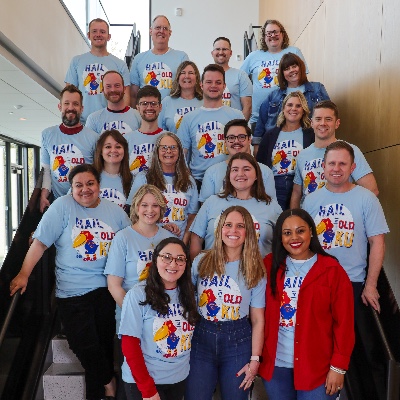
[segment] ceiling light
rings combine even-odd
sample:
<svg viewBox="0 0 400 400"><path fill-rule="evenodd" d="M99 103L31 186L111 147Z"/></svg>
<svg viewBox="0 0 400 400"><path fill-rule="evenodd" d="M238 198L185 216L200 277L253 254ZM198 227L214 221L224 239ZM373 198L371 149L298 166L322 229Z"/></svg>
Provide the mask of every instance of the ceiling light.
<svg viewBox="0 0 400 400"><path fill-rule="evenodd" d="M22 117L20 118L19 119L19 120L24 121L28 120L27 119Z"/></svg>
<svg viewBox="0 0 400 400"><path fill-rule="evenodd" d="M17 110L21 109L23 106L21 105L14 105L13 107Z"/></svg>

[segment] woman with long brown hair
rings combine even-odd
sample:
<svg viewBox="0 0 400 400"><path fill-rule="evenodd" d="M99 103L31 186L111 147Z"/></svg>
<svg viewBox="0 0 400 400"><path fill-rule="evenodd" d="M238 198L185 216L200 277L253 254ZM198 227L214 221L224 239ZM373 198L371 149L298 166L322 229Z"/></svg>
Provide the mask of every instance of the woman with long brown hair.
<svg viewBox="0 0 400 400"><path fill-rule="evenodd" d="M93 164L100 174L100 197L104 198L117 204L125 210L129 215L129 206L127 202L133 181L132 175L129 169L129 154L127 141L119 131L113 129L105 131L100 135L96 146Z"/></svg>
<svg viewBox="0 0 400 400"><path fill-rule="evenodd" d="M200 254L195 258L192 268L192 280L196 287L199 311L201 318L194 330L190 363L190 370L184 400L211 400L215 387L219 381L222 400L243 400L248 398L248 390L258 372L264 336L265 281L265 273L258 244L252 216L243 206L230 206L220 216L215 232L215 240L211 249Z"/></svg>

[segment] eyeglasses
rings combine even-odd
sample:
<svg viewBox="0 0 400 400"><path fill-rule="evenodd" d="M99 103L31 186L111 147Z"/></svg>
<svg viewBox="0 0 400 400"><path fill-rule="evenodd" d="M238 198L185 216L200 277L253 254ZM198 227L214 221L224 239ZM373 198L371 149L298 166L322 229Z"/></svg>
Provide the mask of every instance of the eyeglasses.
<svg viewBox="0 0 400 400"><path fill-rule="evenodd" d="M181 266L185 265L187 260L186 257L182 256L174 257L170 254L166 253L167 254L159 254L159 257L162 258L163 262L164 262L167 264L171 264L174 259L176 264L176 265Z"/></svg>
<svg viewBox="0 0 400 400"><path fill-rule="evenodd" d="M160 103L157 101L144 101L142 102L138 102L139 106L146 107L150 106L154 108L159 106Z"/></svg>
<svg viewBox="0 0 400 400"><path fill-rule="evenodd" d="M240 142L244 142L248 137L248 135L242 134L236 135L238 136L232 135L226 136L226 140L230 143L234 143L237 139Z"/></svg>
<svg viewBox="0 0 400 400"><path fill-rule="evenodd" d="M223 52L228 51L231 49L227 48L214 48L214 51L220 52L221 51L225 51Z"/></svg>
<svg viewBox="0 0 400 400"><path fill-rule="evenodd" d="M265 36L268 37L276 36L280 34L282 32L278 30L274 30L272 31L265 31Z"/></svg>
<svg viewBox="0 0 400 400"><path fill-rule="evenodd" d="M170 28L169 27L161 26L156 26L152 28L156 31L161 31L166 32L170 30Z"/></svg>
<svg viewBox="0 0 400 400"><path fill-rule="evenodd" d="M158 147L160 151L164 153L168 151L169 149L172 152L177 152L178 150L178 146L176 145L169 145L171 146L165 145L161 145Z"/></svg>

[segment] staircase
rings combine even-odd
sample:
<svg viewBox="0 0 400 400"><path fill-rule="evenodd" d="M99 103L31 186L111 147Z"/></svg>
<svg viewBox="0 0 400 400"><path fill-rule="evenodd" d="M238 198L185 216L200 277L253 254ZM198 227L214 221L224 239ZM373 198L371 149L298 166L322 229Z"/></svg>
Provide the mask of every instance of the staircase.
<svg viewBox="0 0 400 400"><path fill-rule="evenodd" d="M84 371L79 361L69 347L66 339L55 336L52 341L51 349L52 355L52 363L43 376L43 386L44 400L68 400L72 399L77 400L85 400L85 388Z"/></svg>

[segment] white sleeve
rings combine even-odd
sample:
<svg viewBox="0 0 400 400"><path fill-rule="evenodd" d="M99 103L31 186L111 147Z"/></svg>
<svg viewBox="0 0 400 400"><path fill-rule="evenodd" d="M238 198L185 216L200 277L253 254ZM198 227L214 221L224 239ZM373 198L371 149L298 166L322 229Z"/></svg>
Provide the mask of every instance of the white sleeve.
<svg viewBox="0 0 400 400"><path fill-rule="evenodd" d="M51 192L51 186L52 188L51 182L51 178L50 165L46 164L42 164L43 170L43 174L42 189L46 189L50 191L48 192Z"/></svg>

